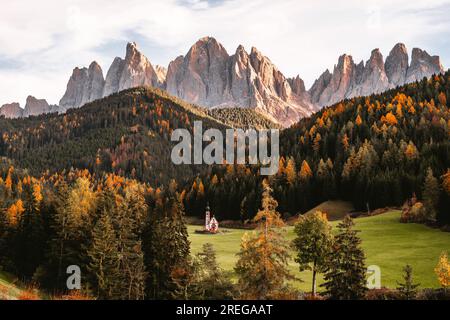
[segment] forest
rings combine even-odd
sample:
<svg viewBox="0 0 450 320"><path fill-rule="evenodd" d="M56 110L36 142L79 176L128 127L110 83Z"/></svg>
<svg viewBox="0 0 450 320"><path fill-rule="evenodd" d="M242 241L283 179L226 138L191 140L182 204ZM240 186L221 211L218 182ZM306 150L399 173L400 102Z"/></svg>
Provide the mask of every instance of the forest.
<svg viewBox="0 0 450 320"><path fill-rule="evenodd" d="M279 210L286 218L305 212L325 200L340 199L351 201L358 211L368 211L389 206L401 206L407 200L414 197L422 200L424 187L428 176L436 186L431 205L432 219L441 225L450 224L449 197L445 191L447 172L450 167L450 115L446 98L450 95L449 72L375 95L350 99L323 109L280 133L280 161L278 174L270 177L275 199L279 202ZM220 220L250 220L255 216L261 201L261 177L257 166L229 165L173 165L170 160L170 135L174 128L186 128L192 132L193 121L202 119L204 128L253 127L267 127L271 124L253 112L239 112L235 109L210 111L184 103L160 90L148 88L137 88L128 90L91 103L80 109L71 110L65 115L53 114L14 120L0 118L0 155L11 160L15 166L29 170L31 174L56 173L72 168L85 169L94 174L112 173L144 182L155 188L163 188L173 179L177 181L187 216L202 216L207 201Z"/></svg>
<svg viewBox="0 0 450 320"><path fill-rule="evenodd" d="M175 128L184 128L192 132L194 121L202 120L204 129L215 128L223 131L231 127L271 127L270 122L252 111L240 113L237 109L209 111L185 103L157 89L137 88L124 91L63 114L50 114L22 119L0 119L0 263L3 271L16 275L25 283L38 284L40 289L52 296L66 295L66 267L80 265L86 281L75 298L122 299L297 299L301 294L289 285L295 280L287 268L291 247L296 248L298 267L324 274L325 284L321 297L344 299L368 298L365 285L365 256L351 218L347 217L338 226L338 234L330 234L326 214L318 212L301 215L323 201L336 199L350 201L358 212L369 212L379 208L403 208L402 222L416 222L444 228L450 224L450 117L447 99L450 95L450 72L374 95L354 98L323 109L280 133L280 157L278 174L260 177L258 165L175 165L170 161L171 133ZM244 236L234 271L237 277L237 283L218 265L214 248L208 244L197 254L192 254L186 225L187 216L202 218L208 203L218 220L231 220L256 227L255 233ZM405 285L394 293L404 298L416 293L409 266L405 266ZM283 236L284 221L297 216L295 241L290 245ZM450 265L444 254L436 272L443 287L448 286ZM310 238L303 234L323 236L322 246L313 249L314 265L305 248L311 248ZM354 265L339 266L343 258L354 261ZM349 278L341 279L340 269L349 271ZM312 290L313 298L317 298L315 286ZM441 295L441 291L432 291L431 295ZM265 256L269 247L273 254Z"/></svg>

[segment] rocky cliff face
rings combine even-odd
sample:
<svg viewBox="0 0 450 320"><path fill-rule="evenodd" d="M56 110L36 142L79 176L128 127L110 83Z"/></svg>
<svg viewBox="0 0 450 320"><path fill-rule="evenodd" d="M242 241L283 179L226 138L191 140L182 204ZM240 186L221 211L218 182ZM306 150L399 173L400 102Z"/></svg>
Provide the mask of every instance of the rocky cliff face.
<svg viewBox="0 0 450 320"><path fill-rule="evenodd" d="M76 67L73 71L72 75L69 80L66 91L59 103L61 109L66 110L70 108L78 108L87 103L93 101L102 97L104 85L105 83L102 70L98 63L94 61L88 68L81 68Z"/></svg>
<svg viewBox="0 0 450 320"><path fill-rule="evenodd" d="M406 81L406 77L408 69L408 53L405 45L401 43L397 43L394 47L390 52L386 59L385 66L385 71L390 83L395 87L404 84Z"/></svg>
<svg viewBox="0 0 450 320"><path fill-rule="evenodd" d="M46 113L59 112L59 107L55 105L49 105L45 99L36 99L36 98L32 96L28 96L27 98L25 107L23 111L23 116L26 117L31 116L35 116Z"/></svg>
<svg viewBox="0 0 450 320"><path fill-rule="evenodd" d="M268 58L261 54L256 48L252 48L250 53L246 52L243 46L239 46L234 55L229 55L223 46L212 37L205 37L193 45L185 57L181 56L170 63L167 74L167 91L189 102L208 107L242 107L258 109L272 119L286 126L296 122L299 118L310 114L313 109L305 91L301 87L302 81L299 77L296 81L297 87L293 90L288 80L271 62Z"/></svg>
<svg viewBox="0 0 450 320"><path fill-rule="evenodd" d="M408 67L408 55L407 50L404 44L399 43L391 50L385 62L381 53L378 49L374 49L369 60L365 64L361 61L357 66L353 61L352 57L348 55L344 55L339 58L338 63L335 67L332 74L327 71L322 74L320 78L315 81L309 92L312 103L320 107L333 104L341 100L352 97L369 95L375 93L380 93L391 88L421 79L444 71L438 56L431 56L426 52L416 48L413 49L411 64Z"/></svg>
<svg viewBox="0 0 450 320"><path fill-rule="evenodd" d="M407 71L406 82L410 82L419 81L423 79L423 77L429 77L430 75L445 72L438 56L431 56L425 51L418 48L414 48L412 52L412 56L411 63Z"/></svg>
<svg viewBox="0 0 450 320"><path fill-rule="evenodd" d="M351 80L352 83L352 87L350 91L346 92L345 97L362 96L369 95L375 93L380 93L386 90L389 86L389 81L387 76L385 72L383 57L381 53L378 49L374 49L371 54L370 59L366 63L364 67L362 63L355 67L356 72Z"/></svg>
<svg viewBox="0 0 450 320"><path fill-rule="evenodd" d="M138 49L136 43L128 43L127 46L125 59L123 59L116 57L107 73L103 92L103 96L107 96L113 93L133 87L144 86L164 87L164 70L160 68L157 72L150 62Z"/></svg>
<svg viewBox="0 0 450 320"><path fill-rule="evenodd" d="M0 107L0 116L4 116L7 118L17 118L22 116L23 114L23 109L21 108L19 103L12 103L8 104L5 104Z"/></svg>

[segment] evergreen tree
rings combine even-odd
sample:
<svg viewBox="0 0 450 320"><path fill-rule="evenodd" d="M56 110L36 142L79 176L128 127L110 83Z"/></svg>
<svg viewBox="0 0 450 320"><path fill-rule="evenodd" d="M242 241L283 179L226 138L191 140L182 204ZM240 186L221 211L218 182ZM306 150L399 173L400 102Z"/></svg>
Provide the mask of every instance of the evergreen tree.
<svg viewBox="0 0 450 320"><path fill-rule="evenodd" d="M147 274L145 269L144 258L140 237L140 219L141 209L146 210L146 205L142 202L142 197L134 193L139 191L133 191L133 194L127 194L124 200L122 199L117 216L113 219L117 236L118 250L118 265L117 270L118 276L116 288L119 299L136 300L142 300L145 296L145 281ZM137 210L136 202L139 208Z"/></svg>
<svg viewBox="0 0 450 320"><path fill-rule="evenodd" d="M111 299L115 297L117 292L114 287L119 277L118 270L118 257L119 257L117 240L111 220L108 212L104 211L100 218L97 222L92 232L92 246L88 251L88 255L91 260L88 267L88 271L93 275L94 288L96 288L97 296L101 299Z"/></svg>
<svg viewBox="0 0 450 320"><path fill-rule="evenodd" d="M176 267L180 273L185 268L189 267L190 244L184 217L184 209L179 196L173 190L166 191L167 195L161 193L155 200L149 214L144 231L143 242L145 257L145 265L148 272L147 283L147 297L155 299L168 299L173 298L173 294L177 287L172 276Z"/></svg>
<svg viewBox="0 0 450 320"><path fill-rule="evenodd" d="M197 254L195 260L197 277L196 275L197 286L201 299L214 300L232 299L233 295L234 287L231 281L229 273L224 272L217 262L216 252L212 244L207 243L202 246L202 251Z"/></svg>
<svg viewBox="0 0 450 320"><path fill-rule="evenodd" d="M428 220L435 221L436 217L436 209L438 204L440 192L439 184L438 180L434 177L432 169L428 167L423 188L423 200L427 214Z"/></svg>
<svg viewBox="0 0 450 320"><path fill-rule="evenodd" d="M359 299L363 297L366 291L366 277L365 256L363 251L360 246L361 240L354 229L354 221L347 215L342 222L339 223L338 228L339 232L336 236L330 257L330 261L328 269L325 274L324 278L325 282L323 285L326 289L325 294L329 295L332 299L349 300Z"/></svg>
<svg viewBox="0 0 450 320"><path fill-rule="evenodd" d="M408 300L412 300L416 298L417 292L417 288L421 285L419 284L415 284L413 281L413 271L412 267L408 264L403 268L404 275L403 273L403 283L398 283L399 287L397 289L402 295L404 299Z"/></svg>

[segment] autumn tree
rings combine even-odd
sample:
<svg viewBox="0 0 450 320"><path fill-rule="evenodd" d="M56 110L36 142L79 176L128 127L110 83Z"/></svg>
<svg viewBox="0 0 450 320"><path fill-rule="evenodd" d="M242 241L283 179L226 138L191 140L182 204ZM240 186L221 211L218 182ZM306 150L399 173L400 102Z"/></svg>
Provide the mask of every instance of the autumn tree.
<svg viewBox="0 0 450 320"><path fill-rule="evenodd" d="M442 177L442 187L447 194L450 195L450 169L447 169L447 171Z"/></svg>
<svg viewBox="0 0 450 320"><path fill-rule="evenodd" d="M450 285L450 263L446 252L442 252L439 258L439 261L434 270L438 278L438 280L441 286L445 289L447 289Z"/></svg>
<svg viewBox="0 0 450 320"><path fill-rule="evenodd" d="M307 161L305 160L303 160L300 171L299 175L302 180L307 180L311 178L313 174L311 169Z"/></svg>
<svg viewBox="0 0 450 320"><path fill-rule="evenodd" d="M360 115L358 114L356 119L355 122L357 126L360 126L362 124L362 120Z"/></svg>
<svg viewBox="0 0 450 320"><path fill-rule="evenodd" d="M289 158L285 169L286 179L288 183L292 185L295 182L297 174L295 164L295 162L293 158Z"/></svg>
<svg viewBox="0 0 450 320"><path fill-rule="evenodd" d="M287 281L293 278L288 269L289 251L289 244L284 238L281 228L284 224L279 214L276 210L278 203L271 195L272 191L267 180L264 180L261 208L254 219L258 226L257 231L251 234L246 233L242 239L240 252L238 254L238 260L235 267L235 271L238 276L238 284L242 299L268 299L276 297L281 291L286 290Z"/></svg>
<svg viewBox="0 0 450 320"><path fill-rule="evenodd" d="M442 106L446 106L447 102L447 98L444 92L440 92L438 96L438 99L440 103Z"/></svg>
<svg viewBox="0 0 450 320"><path fill-rule="evenodd" d="M326 214L319 211L312 213L308 213L300 216L296 224L294 230L296 237L293 241L293 245L297 254L295 260L299 265L300 271L311 270L312 272L312 294L316 295L316 274L326 271L328 260L331 249L333 238L331 231L331 227L327 221Z"/></svg>
<svg viewBox="0 0 450 320"><path fill-rule="evenodd" d="M332 299L347 300L354 300L364 297L366 290L366 278L365 255L361 247L361 240L357 234L359 232L353 229L354 223L348 214L338 226L338 233L335 237L335 239L330 256L330 263L324 277L325 281L323 285L326 289L325 294L329 295Z"/></svg>

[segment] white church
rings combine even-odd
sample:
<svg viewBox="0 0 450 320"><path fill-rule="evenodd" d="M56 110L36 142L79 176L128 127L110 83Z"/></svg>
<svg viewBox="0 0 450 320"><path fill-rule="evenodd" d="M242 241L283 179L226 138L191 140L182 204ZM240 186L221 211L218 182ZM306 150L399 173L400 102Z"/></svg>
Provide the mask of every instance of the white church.
<svg viewBox="0 0 450 320"><path fill-rule="evenodd" d="M214 215L211 215L209 204L208 203L206 207L205 218L205 231L212 233L217 233L219 229L219 224Z"/></svg>

